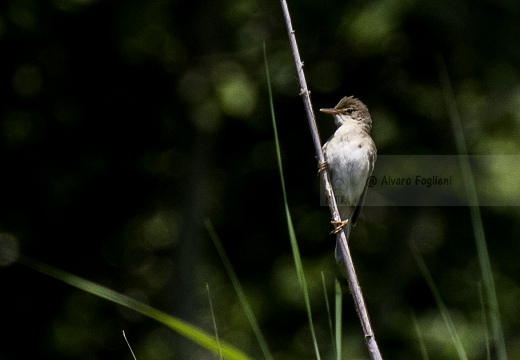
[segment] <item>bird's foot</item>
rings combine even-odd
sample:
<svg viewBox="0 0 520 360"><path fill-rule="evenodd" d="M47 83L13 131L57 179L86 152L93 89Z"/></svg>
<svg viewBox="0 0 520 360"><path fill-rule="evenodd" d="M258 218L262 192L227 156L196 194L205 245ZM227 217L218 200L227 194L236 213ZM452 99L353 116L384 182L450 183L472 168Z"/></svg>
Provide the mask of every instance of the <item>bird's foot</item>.
<svg viewBox="0 0 520 360"><path fill-rule="evenodd" d="M347 219L348 220L335 221L331 221L331 225L332 223L335 227L336 228L329 233L331 234L336 234L343 230L346 226L348 224L349 220Z"/></svg>
<svg viewBox="0 0 520 360"><path fill-rule="evenodd" d="M318 171L317 175L318 177L321 173L322 172L328 168L328 163L325 161L321 163L318 166Z"/></svg>

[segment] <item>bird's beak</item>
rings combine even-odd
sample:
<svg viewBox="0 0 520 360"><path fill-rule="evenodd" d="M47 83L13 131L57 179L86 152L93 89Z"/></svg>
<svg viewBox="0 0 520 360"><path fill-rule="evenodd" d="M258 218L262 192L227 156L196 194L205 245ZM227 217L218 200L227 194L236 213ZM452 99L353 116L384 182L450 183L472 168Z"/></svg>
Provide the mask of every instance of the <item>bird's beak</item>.
<svg viewBox="0 0 520 360"><path fill-rule="evenodd" d="M332 108L324 108L320 109L320 112L324 112L322 113L333 115L338 114L338 111L336 109Z"/></svg>

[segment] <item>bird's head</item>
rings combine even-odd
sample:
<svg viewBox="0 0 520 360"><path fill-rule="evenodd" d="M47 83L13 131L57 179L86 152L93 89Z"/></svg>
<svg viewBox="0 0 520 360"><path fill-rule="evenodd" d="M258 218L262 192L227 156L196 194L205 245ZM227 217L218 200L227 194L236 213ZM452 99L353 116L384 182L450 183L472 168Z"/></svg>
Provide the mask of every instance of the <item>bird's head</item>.
<svg viewBox="0 0 520 360"><path fill-rule="evenodd" d="M338 127L350 121L354 121L359 123L362 126L368 129L368 133L370 131L372 124L371 117L367 107L358 99L351 96L342 98L337 105L333 108L324 108L320 109L321 112L332 115L334 118L335 122Z"/></svg>

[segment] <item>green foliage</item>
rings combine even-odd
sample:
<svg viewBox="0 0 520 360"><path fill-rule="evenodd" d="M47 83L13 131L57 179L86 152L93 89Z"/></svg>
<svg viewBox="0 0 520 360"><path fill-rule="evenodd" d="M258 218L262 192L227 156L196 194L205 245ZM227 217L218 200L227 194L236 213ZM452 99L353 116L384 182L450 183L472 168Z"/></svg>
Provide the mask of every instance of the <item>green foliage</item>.
<svg viewBox="0 0 520 360"><path fill-rule="evenodd" d="M239 350L230 346L187 323L181 320L141 302L100 285L76 276L48 265L31 260L26 260L21 261L27 266L47 275L55 278L84 291L118 304L142 314L159 322L205 348L227 359L246 360L250 358Z"/></svg>
<svg viewBox="0 0 520 360"><path fill-rule="evenodd" d="M288 202L308 287L316 338L323 358L334 357L320 273L329 282L336 276L328 210L321 206L315 160L279 1L59 0L10 0L0 4L0 43L2 47L0 130L0 232L12 240L2 246L1 264L9 265L17 251L149 303L212 335L214 319L218 325L219 335L255 358L263 357L258 342L203 224L210 217L275 359L301 359L316 356L289 244L267 94L262 43L266 44ZM315 108L332 106L344 95L355 95L368 105L374 121L373 134L380 155L434 155L459 154L435 59L440 54L444 58L469 155L518 155L520 148L520 73L518 69L518 7L515 1L288 1ZM381 351L387 359L420 359L422 352L409 310L413 309L430 360L455 356L450 337L435 302L406 244L413 239L452 318L469 359L486 359L478 283L482 283L492 345L501 327L508 356L520 352L515 330L520 313L520 274L518 270L520 207L501 205L518 202L518 167L505 160L472 168L477 195L493 205L480 208L481 227L474 233L475 210L462 207L396 207L384 202L384 206L367 206L351 237L351 250ZM14 265L0 269L4 334L0 358L107 359L131 357L120 333L126 328L138 359L200 359L200 347L141 315L121 309ZM348 293L343 294L343 331L337 345L348 358L366 358L364 340ZM323 141L335 130L328 117L317 117ZM483 262L483 243L474 241L484 230L489 263ZM491 274L496 292L496 304L487 291ZM211 287L214 317L207 302L206 283ZM18 346L26 341L29 327L31 346Z"/></svg>

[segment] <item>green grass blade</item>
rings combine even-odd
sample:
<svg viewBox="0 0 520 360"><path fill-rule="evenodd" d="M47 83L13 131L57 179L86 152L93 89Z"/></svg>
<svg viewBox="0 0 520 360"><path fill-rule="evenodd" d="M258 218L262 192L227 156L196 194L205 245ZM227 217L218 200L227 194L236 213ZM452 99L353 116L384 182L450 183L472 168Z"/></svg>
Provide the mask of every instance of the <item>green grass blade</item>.
<svg viewBox="0 0 520 360"><path fill-rule="evenodd" d="M337 360L341 360L342 350L342 291L340 283L337 278L335 281L335 320L336 320L335 324L336 328L335 327L336 341L336 356Z"/></svg>
<svg viewBox="0 0 520 360"><path fill-rule="evenodd" d="M413 254L422 274L426 281L433 295L442 317L446 325L451 338L459 357L459 359L464 360L468 359L465 351L461 341L459 337L448 310L432 277L424 261L415 247L411 245L412 254Z"/></svg>
<svg viewBox="0 0 520 360"><path fill-rule="evenodd" d="M329 328L332 342L332 349L333 347L335 354L337 349L338 348L336 348L334 335L332 321L332 316L327 292L327 288L325 278L324 272L322 271L321 273L322 285L324 293L324 297L326 308L327 316L329 324ZM335 357L337 358L337 353Z"/></svg>
<svg viewBox="0 0 520 360"><path fill-rule="evenodd" d="M258 341L265 358L268 359L273 359L267 344L254 315L254 314L243 289L224 249L219 238L214 229L210 220L206 218L205 220L205 224L209 234L217 250L234 288L248 320Z"/></svg>
<svg viewBox="0 0 520 360"><path fill-rule="evenodd" d="M487 318L486 314L486 310L481 282L479 282L478 285L480 304L481 305L482 319L484 335L486 348L486 358L487 360L491 360L491 354L489 337L488 326Z"/></svg>
<svg viewBox="0 0 520 360"><path fill-rule="evenodd" d="M478 257L483 280L485 296L490 309L491 326L493 334L497 356L498 360L507 360L507 355L503 331L502 329L497 296L486 242L474 180L469 160L462 126L451 84L447 70L443 60L440 56L438 60L439 65L440 79L449 113L452 124L460 161L461 170L466 193L470 206L470 212L476 244Z"/></svg>
<svg viewBox="0 0 520 360"><path fill-rule="evenodd" d="M212 302L208 283L206 283L206 288L208 296L208 300L210 308L211 315L213 322L215 337L217 343L219 347L219 359L223 359L222 351L218 334L218 330Z"/></svg>
<svg viewBox="0 0 520 360"><path fill-rule="evenodd" d="M423 360L429 360L428 352L427 351L422 333L416 316L414 312L412 312L412 319L415 331L417 335L419 342L422 356Z"/></svg>
<svg viewBox="0 0 520 360"><path fill-rule="evenodd" d="M278 136L274 109L273 98L270 80L265 43L264 44L264 58L268 89L272 122L274 134L278 166L284 203L285 212L289 234L290 241L297 274L301 288L302 288L309 324L314 345L316 358L320 360L320 355L316 336L313 323L310 302L307 285L305 277L302 262L290 213L287 198L282 163L280 146Z"/></svg>
<svg viewBox="0 0 520 360"><path fill-rule="evenodd" d="M141 302L93 282L71 274L67 272L37 261L25 259L20 259L21 263L37 271L57 279L72 286L140 313L159 322L210 351L219 355L220 348L225 359L240 360L247 360L251 358L239 350L227 344L221 342L217 342L214 338L196 327Z"/></svg>

